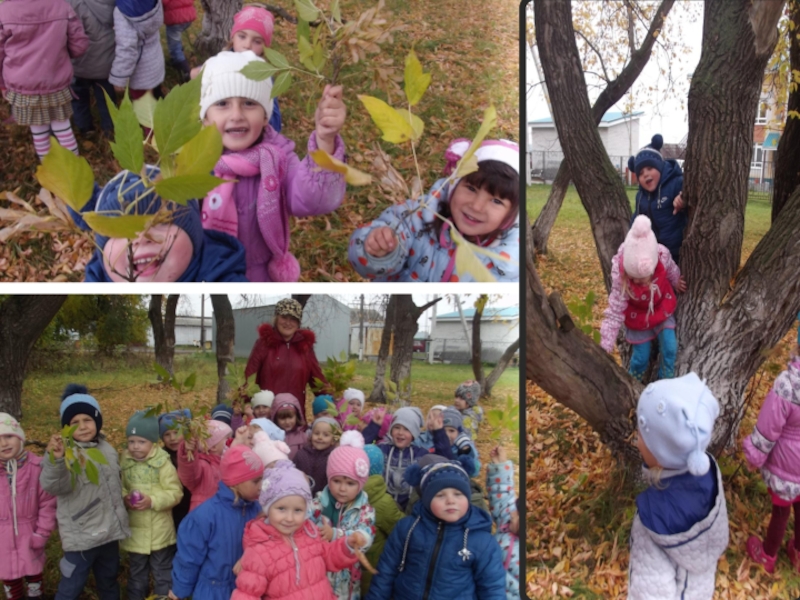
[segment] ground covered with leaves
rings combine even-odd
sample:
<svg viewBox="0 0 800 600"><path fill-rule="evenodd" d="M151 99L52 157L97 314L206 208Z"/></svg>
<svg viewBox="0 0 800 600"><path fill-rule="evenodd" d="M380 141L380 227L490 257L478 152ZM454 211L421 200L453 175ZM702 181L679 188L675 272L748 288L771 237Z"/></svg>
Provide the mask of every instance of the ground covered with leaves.
<svg viewBox="0 0 800 600"><path fill-rule="evenodd" d="M518 17L516 4L500 0L485 0L478 10L455 0L410 3L399 0L387 0L385 12L395 29L390 42L358 64L344 67L340 74L348 114L343 133L351 166L377 174L385 157L410 187L416 171L410 145L398 147L380 141L380 134L356 96L362 93L383 98L395 106L402 106L404 98L397 82L402 82L404 59L412 47L432 79L429 89L414 111L425 122L425 130L416 150L424 190L437 179L444 165L444 152L449 142L458 137L471 137L478 131L483 112L491 103L497 108L498 126L488 137L518 139ZM349 237L354 229L378 216L384 209L401 198L376 184L363 188L348 188L342 207L328 215L291 220L291 249L301 264L303 281L340 281L361 280L346 260ZM18 234L0 246L0 281L80 281L93 248L85 239L62 233L33 233ZM30 212L45 214L45 204L37 198L39 186L33 175L38 164L28 128L9 123L10 110L6 102L0 100L0 146L7 150L0 173L0 208L19 208L8 191L28 203ZM284 135L296 142L299 155L304 157L307 139L314 128L314 111L324 85L296 77L293 85L280 99ZM79 139L80 153L88 159L98 183L103 184L119 170L105 138ZM286 56L292 64L299 64L296 26L278 17L271 46ZM352 20L378 3L371 0L341 0L341 17ZM190 45L199 32L203 13L197 0L199 17L184 37L184 46L193 65L202 62ZM165 90L178 83L178 73L168 65ZM322 0L316 4L326 10L329 2ZM291 1L284 7L291 13L295 12Z"/></svg>
<svg viewBox="0 0 800 600"><path fill-rule="evenodd" d="M634 498L642 489L634 474L624 470L582 419L530 382L526 388L527 408L526 506L527 510L527 593L535 598L625 598L627 593L628 541L635 510ZM735 448L727 449L720 458L730 523L730 543L718 566L715 599L795 598L800 594L800 575L791 568L783 544L774 575L770 575L748 560L744 546L749 535L764 536L771 512L771 503L760 473L748 471L740 441L752 432L762 403L778 373L785 368L791 346L797 340L794 329L772 351L748 387L748 401ZM548 255L539 258L538 271L546 288L559 290L567 302L584 300L590 290L599 298L592 310L591 326L598 331L607 299L588 219L574 188L570 189L551 236ZM769 227L769 202L750 200L747 209L743 255L744 261ZM545 203L550 186L528 187L528 213L532 222ZM784 540L789 539L793 525L791 518Z"/></svg>

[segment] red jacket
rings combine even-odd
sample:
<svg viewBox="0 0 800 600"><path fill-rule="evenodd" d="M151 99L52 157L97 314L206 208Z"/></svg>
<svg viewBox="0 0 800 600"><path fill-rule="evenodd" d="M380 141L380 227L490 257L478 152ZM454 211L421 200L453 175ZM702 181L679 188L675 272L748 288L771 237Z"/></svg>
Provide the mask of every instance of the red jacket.
<svg viewBox="0 0 800 600"><path fill-rule="evenodd" d="M314 386L314 379L318 378L328 385L314 352L315 335L312 330L304 329L297 330L289 343L268 323L258 326L259 337L252 348L245 371L246 378L256 372L256 382L262 390L270 390L276 395L280 393L289 393L295 396L300 402L303 420L306 421L305 401L306 397L306 386Z"/></svg>
<svg viewBox="0 0 800 600"><path fill-rule="evenodd" d="M166 26L192 22L197 18L197 13L194 4L194 0L163 0L164 20Z"/></svg>
<svg viewBox="0 0 800 600"><path fill-rule="evenodd" d="M216 494L221 477L220 464L221 460L220 456L204 453L196 449L194 453L194 460L189 463L185 447L185 443L181 441L178 452L178 465L177 469L180 481L191 493L190 512L208 499Z"/></svg>
<svg viewBox="0 0 800 600"><path fill-rule="evenodd" d="M336 600L326 572L338 572L354 564L358 559L346 546L345 537L330 543L323 541L316 526L309 519L292 536L290 543L274 527L258 517L246 525L243 538L244 554L241 561L242 569L236 580L236 588L230 600L282 599L287 600Z"/></svg>
<svg viewBox="0 0 800 600"><path fill-rule="evenodd" d="M674 313L677 305L675 293L667 277L665 268L662 263L658 260L650 285L637 285L629 277L628 284L630 291L628 298L628 304L625 314L625 324L628 329L638 331L643 331L651 329L662 323Z"/></svg>

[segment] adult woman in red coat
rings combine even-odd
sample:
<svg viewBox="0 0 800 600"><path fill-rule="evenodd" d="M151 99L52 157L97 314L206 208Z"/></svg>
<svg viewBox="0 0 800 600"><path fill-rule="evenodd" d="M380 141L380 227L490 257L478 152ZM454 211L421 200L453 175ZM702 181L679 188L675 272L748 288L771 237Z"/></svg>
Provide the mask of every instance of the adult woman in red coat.
<svg viewBox="0 0 800 600"><path fill-rule="evenodd" d="M259 336L252 349L245 371L246 378L256 372L256 382L262 390L270 390L275 394L290 393L300 401L303 415L306 416L305 402L306 398L306 386L314 387L317 377L324 383L325 389L317 393L326 393L328 385L314 352L315 333L308 329L300 329L303 309L299 302L293 299L283 299L276 304L274 321L272 325L265 323L258 327Z"/></svg>

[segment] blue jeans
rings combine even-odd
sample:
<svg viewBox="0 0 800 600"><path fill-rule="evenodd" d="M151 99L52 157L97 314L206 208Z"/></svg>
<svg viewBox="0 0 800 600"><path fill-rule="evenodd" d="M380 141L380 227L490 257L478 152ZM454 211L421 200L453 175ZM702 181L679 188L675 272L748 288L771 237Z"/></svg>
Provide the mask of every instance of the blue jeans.
<svg viewBox="0 0 800 600"><path fill-rule="evenodd" d="M72 99L73 120L76 127L83 133L94 129L91 111L91 97L93 89L100 120L101 129L108 134L113 133L113 124L103 92L104 88L113 101L116 97L116 93L112 85L106 80L96 80L80 78L75 78L71 87L77 99Z"/></svg>
<svg viewBox="0 0 800 600"><path fill-rule="evenodd" d="M665 379L674 377L674 370L677 351L677 340L674 329L669 329L665 328L657 336L661 360L659 366L658 379ZM629 373L638 380L641 381L649 364L651 348L651 341L633 345L633 350L629 367Z"/></svg>
<svg viewBox="0 0 800 600"><path fill-rule="evenodd" d="M59 564L61 575L55 600L76 600L83 592L90 570L94 572L97 594L100 600L120 600L120 587L117 579L120 565L119 542L115 541L101 546L80 552L65 552Z"/></svg>
<svg viewBox="0 0 800 600"><path fill-rule="evenodd" d="M187 23L183 23L166 26L166 32L168 51L174 63L181 63L186 61L182 44L182 33L191 26L191 22Z"/></svg>

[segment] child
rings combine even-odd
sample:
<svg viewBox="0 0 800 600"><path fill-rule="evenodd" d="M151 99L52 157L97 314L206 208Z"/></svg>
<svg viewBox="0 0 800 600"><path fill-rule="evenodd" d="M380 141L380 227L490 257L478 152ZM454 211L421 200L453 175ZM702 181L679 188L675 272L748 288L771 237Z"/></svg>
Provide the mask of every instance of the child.
<svg viewBox="0 0 800 600"><path fill-rule="evenodd" d="M364 490L368 497L368 501L375 513L375 532L372 544L366 553L366 557L372 566L377 565L384 548L386 541L397 523L405 516L393 498L388 494L383 476L384 466L384 454L375 444L368 444L363 448L369 459L370 468L369 476L364 486ZM361 582L361 595L366 597L372 577L372 573L364 570Z"/></svg>
<svg viewBox="0 0 800 600"><path fill-rule="evenodd" d="M340 424L345 431L359 429L357 425L345 423L350 415L361 418L365 402L365 396L362 391L354 388L348 388L343 392L343 396L338 405L339 414L338 419Z"/></svg>
<svg viewBox="0 0 800 600"><path fill-rule="evenodd" d="M58 528L64 553L59 563L61 578L58 585L57 598L76 599L83 592L90 570L94 573L99 598L119 598L120 592L117 577L120 565L119 541L129 537L131 533L124 504L117 451L106 441L102 433L103 417L97 400L89 395L85 386L70 383L64 390L60 407L60 426L77 426L72 436L75 444L84 450L95 449L103 454L106 465L92 461L99 473L98 484L90 482L85 471L76 477L74 487L64 458L65 448L60 433L52 435L45 452L52 453L54 461L43 459L40 483L43 490L57 497L57 510Z"/></svg>
<svg viewBox="0 0 800 600"><path fill-rule="evenodd" d="M275 396L274 393L268 390L261 390L252 397L251 404L254 418L261 418L270 419L271 407L274 401Z"/></svg>
<svg viewBox="0 0 800 600"><path fill-rule="evenodd" d="M505 140L483 141L476 153L478 170L454 181L449 179L437 181L427 196L388 208L375 220L355 231L350 238L349 259L355 270L362 276L374 281L474 281L472 274L457 272L455 264L455 244L449 223L436 216L434 212L450 220L461 235L469 241L488 249L502 258L491 258L479 253L477 257L498 281L519 281L519 148L516 143ZM449 174L471 143L466 140L457 140L448 147L445 174Z"/></svg>
<svg viewBox="0 0 800 600"><path fill-rule="evenodd" d="M504 563L500 548L492 535L492 522L488 513L469 504L470 487L469 478L459 462L444 461L423 467L412 465L406 472L407 482L420 488L421 500L415 506L413 515L402 519L389 537L377 567L378 574L373 576L366 600L406 600L424 598L479 598L483 600L506 600Z"/></svg>
<svg viewBox="0 0 800 600"><path fill-rule="evenodd" d="M331 416L329 412L330 407L335 407L336 405L332 396L328 394L322 394L315 397L312 403L312 413L315 420L320 417L325 416L329 417Z"/></svg>
<svg viewBox="0 0 800 600"><path fill-rule="evenodd" d="M446 407L442 414L440 425L446 436L446 441L449 442L448 446L441 447L441 443L435 445L435 451L449 459L453 460L458 456L465 455L469 456L474 462L474 470L467 473L472 477L477 477L481 464L478 458L478 454L477 449L467 433L464 432L462 415L459 411L451 407Z"/></svg>
<svg viewBox="0 0 800 600"><path fill-rule="evenodd" d="M178 418L192 419L191 411L187 408L163 414L159 418L159 431L165 450L169 456L172 464L177 470L178 464L178 451L183 437L181 429L176 422ZM188 513L191 505L191 491L181 483L183 495L180 501L172 510L172 514L175 530L177 532L179 525Z"/></svg>
<svg viewBox="0 0 800 600"><path fill-rule="evenodd" d="M233 413L232 409L225 404L221 403L212 408L211 413L211 419L221 422L229 426L232 426L232 421ZM234 429L231 427L232 431Z"/></svg>
<svg viewBox="0 0 800 600"><path fill-rule="evenodd" d="M800 344L793 352L786 370L779 374L763 404L753 433L743 441L745 456L750 467L760 469L772 499L772 515L763 544L757 536L751 536L747 542L747 553L753 561L763 565L767 572L773 573L778 551L782 543L792 506L795 514L794 532L787 545L787 553L795 571L800 572L800 483Z"/></svg>
<svg viewBox="0 0 800 600"><path fill-rule="evenodd" d="M658 244L650 226L650 220L644 216L638 216L612 261L612 288L601 326L601 347L609 353L613 351L620 325L624 322L626 329L626 340L634 346L628 371L632 376L641 381L649 364L651 343L657 337L661 359L658 374L659 379L673 377L677 348L674 313L677 305L676 292L686 291L686 284L677 265L672 259L666 247Z"/></svg>
<svg viewBox="0 0 800 600"><path fill-rule="evenodd" d="M464 429L469 432L471 439L477 439L479 427L483 419L484 413L483 409L478 403L481 393L481 388L478 382L472 380L468 380L458 386L455 394L454 405L456 409L461 411Z"/></svg>
<svg viewBox="0 0 800 600"><path fill-rule="evenodd" d="M182 35L191 25L198 16L192 0L163 0L164 20L166 27L166 34L168 50L174 67L178 69L181 74L183 81L188 81L190 77L190 65L184 53L182 41Z"/></svg>
<svg viewBox="0 0 800 600"><path fill-rule="evenodd" d="M253 435L253 450L260 458L264 466L265 470L272 468L278 461L289 461L289 457L290 449L283 441L270 439L267 434L261 431Z"/></svg>
<svg viewBox="0 0 800 600"><path fill-rule="evenodd" d="M285 442L286 432L278 427L275 423L268 418L259 418L257 419L253 419L250 424L251 427L256 427L267 434L270 439Z"/></svg>
<svg viewBox="0 0 800 600"><path fill-rule="evenodd" d="M637 512L631 529L628 599L680 598L711 599L714 595L717 561L728 545L729 527L721 472L715 460L706 452L719 411L717 400L694 372L680 378L658 381L647 386L639 399L637 409L638 431L637 446L645 462L644 476L653 484L636 498Z"/></svg>
<svg viewBox="0 0 800 600"><path fill-rule="evenodd" d="M149 580L152 571L154 583L154 595L159 596L167 595L172 586L171 573L176 541L176 536L171 510L182 499L182 485L167 453L156 445L159 438L159 424L156 416L147 416L145 411L138 411L129 419L126 429L128 444L121 457L122 487L129 518L131 536L121 542L120 547L127 552L129 561L128 596L129 600L142 600L149 596Z"/></svg>
<svg viewBox="0 0 800 600"><path fill-rule="evenodd" d="M286 462L267 471L259 499L265 518L255 519L246 525L243 543L245 549L232 600L285 599L312 598L316 600L331 600L335 598L326 572L337 572L352 566L358 561L355 551L367 542L361 532L355 532L332 543L323 541L317 528L307 517L307 509L312 497L305 475Z"/></svg>
<svg viewBox="0 0 800 600"><path fill-rule="evenodd" d="M294 395L287 393L277 394L273 403L274 413L271 420L280 428L285 432L285 442L291 450L289 457L292 461L298 451L306 442L308 438L306 432L307 428L302 411L300 403Z"/></svg>
<svg viewBox="0 0 800 600"><path fill-rule="evenodd" d="M43 572L46 560L45 546L56 524L56 498L44 491L39 482L43 458L24 450L25 434L18 422L7 413L0 413L0 515L0 551L4 559L0 562L0 577L7 600L20 600L25 597L37 598L42 596L42 586Z"/></svg>
<svg viewBox="0 0 800 600"><path fill-rule="evenodd" d="M69 120L72 114L70 84L74 72L70 59L82 56L90 45L76 12L65 2L53 2L49 0L7 0L0 4L0 29L4 33L0 37L0 92L11 106L11 113L17 124L30 126L37 155L41 159L49 153L51 130L61 145L77 154L78 148Z"/></svg>
<svg viewBox="0 0 800 600"><path fill-rule="evenodd" d="M165 64L160 36L160 29L164 20L161 0L116 0L116 7L114 11L114 25L116 48L115 55L108 80L121 93L128 86L131 100L135 100L141 97L148 91L161 85L165 75Z"/></svg>
<svg viewBox="0 0 800 600"><path fill-rule="evenodd" d="M507 600L516 600L520 599L519 580L519 514L516 504L517 500L514 489L514 474L513 463L506 458L505 449L497 445L490 453L491 461L487 467L486 484L488 495L490 511L496 527L495 537L503 552L506 575L505 586Z"/></svg>
<svg viewBox="0 0 800 600"><path fill-rule="evenodd" d="M440 422L442 418L442 411L448 407L441 405L434 405L429 411L426 420L425 431L422 431L418 437L413 442L415 446L418 446L430 452L434 451L435 444L434 439L434 433L443 426Z"/></svg>
<svg viewBox="0 0 800 600"><path fill-rule="evenodd" d="M207 600L228 600L235 589L234 565L241 559L243 554L242 539L247 522L256 517L261 509L257 501L259 496L264 469L263 464L254 451L242 444L231 448L224 456L221 465L223 475L215 495L196 510L192 511L183 522L178 533L178 543L172 573L173 586L169 594L170 599L186 598L190 597Z"/></svg>
<svg viewBox="0 0 800 600"><path fill-rule="evenodd" d="M645 215L651 220L657 241L668 249L674 262L679 264L679 254L683 239L683 234L688 220L681 194L683 181L683 172L675 159L664 160L660 152L664 140L659 133L652 137L650 144L639 150L635 157L630 157L628 163L629 170L636 174L639 184L631 224L640 215Z"/></svg>
<svg viewBox="0 0 800 600"><path fill-rule="evenodd" d="M178 450L178 473L181 483L188 488L192 495L189 512L194 511L197 507L215 494L221 477L221 458L226 448L226 440L231 437L232 431L230 427L219 421L209 420L206 424L208 436L205 442L208 452L200 451L195 439L181 441ZM193 452L193 457L189 458L188 452Z"/></svg>
<svg viewBox="0 0 800 600"><path fill-rule="evenodd" d="M359 532L363 537L364 543L359 545L366 551L371 546L375 530L375 513L363 488L369 475L369 460L363 449L364 440L360 433L353 431L343 433L339 446L330 455L327 466L328 485L315 496L310 508L313 521L320 528L322 537L327 542ZM361 572L360 565L356 563L348 569L328 575L336 597L340 600L359 600Z"/></svg>
<svg viewBox="0 0 800 600"><path fill-rule="evenodd" d="M310 438L306 444L301 447L295 455L294 460L295 466L311 479L311 488L312 494L322 491L328 484L326 472L328 460L331 453L337 445L342 434L342 430L337 422L330 417L319 417L312 424Z"/></svg>
<svg viewBox="0 0 800 600"><path fill-rule="evenodd" d="M319 169L309 155L301 162L294 152L294 144L268 126L272 108L270 80L258 82L246 78L239 71L251 62L262 60L249 51L239 53L223 52L208 60L203 70L200 117L205 125L214 125L219 129L225 150L214 170L215 175L230 180L208 193L203 203L203 224L206 229L216 229L237 237L245 249L247 278L251 281L298 281L301 267L289 250L289 216L307 216L328 213L338 208L344 198L345 182L342 174ZM308 152L321 149L340 160L344 160L344 143L339 133L346 119L341 86L326 86L315 115L316 129L309 139Z"/></svg>

